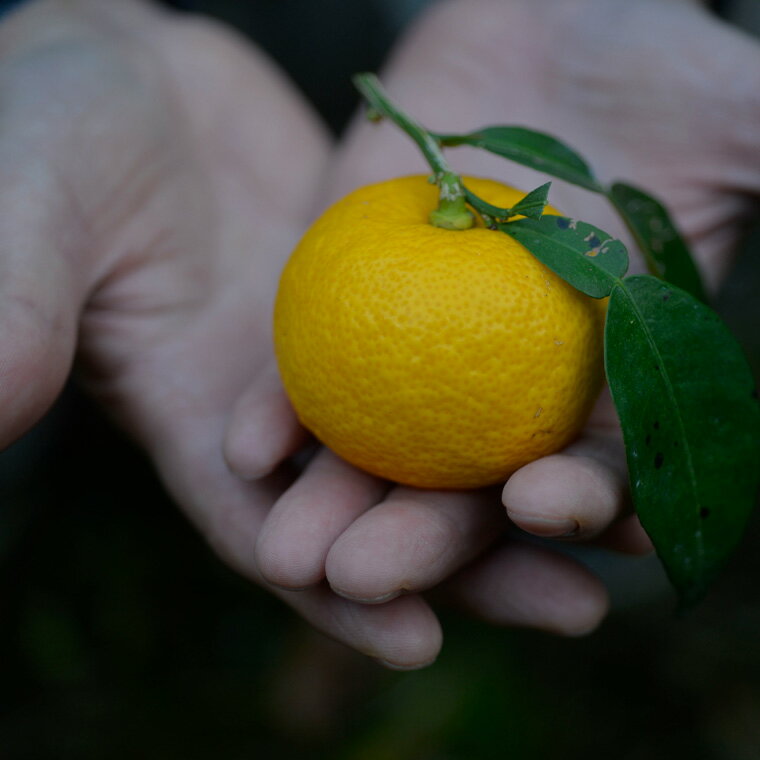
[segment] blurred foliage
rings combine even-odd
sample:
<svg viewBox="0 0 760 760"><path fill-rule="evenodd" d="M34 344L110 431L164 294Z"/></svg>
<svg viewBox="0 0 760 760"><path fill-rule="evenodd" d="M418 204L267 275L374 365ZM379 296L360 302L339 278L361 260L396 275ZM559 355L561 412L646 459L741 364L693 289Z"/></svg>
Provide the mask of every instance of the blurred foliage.
<svg viewBox="0 0 760 760"><path fill-rule="evenodd" d="M0 759L5 760L175 760L298 758L340 760L467 760L613 757L617 760L664 760L687 755L693 760L754 760L760 756L760 611L756 590L760 581L760 521L755 517L741 549L707 600L685 618L674 618L672 600L648 589L651 577L639 562L622 564L612 575L621 601L609 620L593 636L566 640L539 633L498 630L444 611L445 647L437 664L420 672L392 673L311 631L276 600L227 571L163 494L147 462L71 388L43 424L0 457ZM755 294L760 287L756 239L718 304L760 370ZM351 103L333 111L333 125L338 129ZM349 69L376 68L377 59L347 63ZM381 58L387 39L372 54ZM272 13L272 2L255 4Z"/></svg>

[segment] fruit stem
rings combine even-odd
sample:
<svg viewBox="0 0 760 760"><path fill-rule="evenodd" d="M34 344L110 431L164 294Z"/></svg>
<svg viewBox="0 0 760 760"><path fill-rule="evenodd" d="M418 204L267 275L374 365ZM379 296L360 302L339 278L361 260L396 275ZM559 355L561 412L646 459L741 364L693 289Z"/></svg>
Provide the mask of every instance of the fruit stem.
<svg viewBox="0 0 760 760"><path fill-rule="evenodd" d="M459 175L455 173L444 158L440 144L436 138L404 112L401 108L390 99L375 75L370 73L361 73L353 77L354 84L370 105L372 116L376 119L378 115L387 117L408 134L418 145L434 173L436 183L440 189L439 207L430 214L430 224L450 230L463 230L474 226L474 217L466 206L465 190Z"/></svg>

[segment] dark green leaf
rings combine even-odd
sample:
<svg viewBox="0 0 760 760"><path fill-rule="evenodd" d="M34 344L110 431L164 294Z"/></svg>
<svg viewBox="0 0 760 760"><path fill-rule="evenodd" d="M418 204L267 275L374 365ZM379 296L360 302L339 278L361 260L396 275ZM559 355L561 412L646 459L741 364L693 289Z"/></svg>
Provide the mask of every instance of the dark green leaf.
<svg viewBox="0 0 760 760"><path fill-rule="evenodd" d="M513 208L503 208L494 206L475 195L465 187L465 194L467 202L480 213L489 216L496 222L505 221L514 216L524 216L528 218L540 218L548 201L548 193L552 182L548 182L532 191L522 198Z"/></svg>
<svg viewBox="0 0 760 760"><path fill-rule="evenodd" d="M544 173L551 175L596 192L604 192L589 166L578 153L552 136L522 127L512 126L497 126L485 128L465 135L453 135L437 134L433 135L443 146L467 145L484 149Z"/></svg>
<svg viewBox="0 0 760 760"><path fill-rule="evenodd" d="M624 434L633 499L639 517L684 605L698 601L740 539L757 490L760 471L760 415L753 379L742 351L717 315L686 292L646 274L625 279L613 289L608 311L605 341L606 371Z"/></svg>
<svg viewBox="0 0 760 760"><path fill-rule="evenodd" d="M548 194L551 187L551 182L547 182L530 192L515 205L511 210L513 215L521 215L532 219L536 219L541 217L548 202Z"/></svg>
<svg viewBox="0 0 760 760"><path fill-rule="evenodd" d="M608 297L616 281L625 274L628 264L627 252L623 244L598 228L586 223L564 217L545 214L538 219L522 219L499 225L499 229L522 243L532 254L553 271L583 293L596 298Z"/></svg>
<svg viewBox="0 0 760 760"><path fill-rule="evenodd" d="M645 257L650 273L666 280L686 291L703 302L708 300L698 271L688 247L675 226L667 210L659 201L643 191L627 184L619 182L612 185L608 193L609 198L629 228Z"/></svg>

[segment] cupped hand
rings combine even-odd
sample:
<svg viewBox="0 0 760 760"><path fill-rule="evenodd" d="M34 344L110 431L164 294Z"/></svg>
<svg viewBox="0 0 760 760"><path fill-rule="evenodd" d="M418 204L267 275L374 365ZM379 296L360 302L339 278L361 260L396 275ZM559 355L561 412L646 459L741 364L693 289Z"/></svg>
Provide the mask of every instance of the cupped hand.
<svg viewBox="0 0 760 760"><path fill-rule="evenodd" d="M586 154L602 180L626 179L664 197L694 249L709 283L715 288L760 189L760 169L749 161L758 136L760 49L753 41L715 19L693 0L627 2L604 0L482 0L442 3L422 18L395 50L382 77L388 90L403 107L430 128L452 133L494 124L518 124L553 133ZM597 579L567 556L503 530L506 521L494 492L440 493L394 486L364 475L322 449L307 466L300 478L277 502L262 526L256 549L257 566L269 581L285 589L329 588L344 597L381 608L405 598L424 607L419 593L436 587L490 621L575 634L593 629L607 611L607 594ZM562 541L591 542L634 554L652 549L631 510L621 435L609 396L604 392L582 436L563 452L529 464L511 476L501 495L511 523L527 534ZM332 160L322 205L363 183L427 170L416 149L394 126L356 120ZM271 386L257 381L239 402L226 441L226 456L234 471L250 476L272 471L297 438L298 424L285 404L272 415ZM449 157L456 169L531 189L546 178L490 155L460 148ZM569 215L588 220L632 244L607 205L597 197L556 182L551 201ZM422 664L435 656L441 636L430 615L407 619L416 636L392 661L396 666ZM632 269L644 269L635 258Z"/></svg>
<svg viewBox="0 0 760 760"><path fill-rule="evenodd" d="M259 574L253 551L258 532L271 506L292 482L285 468L249 483L230 472L222 456L224 430L234 403L253 377L265 402L261 417L276 422L289 413L271 370L270 312L280 268L313 213L330 147L322 126L276 68L247 44L210 23L165 13L138 0L41 0L21 7L0 25L0 197L0 447L8 444L31 426L54 400L74 363L79 379L149 453L166 487L222 558L244 575L271 588ZM326 584L302 593L276 591L318 628L368 654L404 665L419 644L439 637L437 623L423 602L412 598L381 606L359 605L334 594ZM269 425L266 443L274 453L290 450L301 440L296 427ZM333 490L349 488L341 479Z"/></svg>

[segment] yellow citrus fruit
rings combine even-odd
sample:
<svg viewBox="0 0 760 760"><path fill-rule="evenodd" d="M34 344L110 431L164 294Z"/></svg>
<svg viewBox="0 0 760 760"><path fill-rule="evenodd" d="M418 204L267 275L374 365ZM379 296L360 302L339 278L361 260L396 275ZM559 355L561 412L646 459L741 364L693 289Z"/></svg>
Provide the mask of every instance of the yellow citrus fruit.
<svg viewBox="0 0 760 760"><path fill-rule="evenodd" d="M579 293L534 258L523 246L504 233L477 226L461 232L432 227L427 218L437 204L438 190L423 176L409 176L359 188L328 209L305 234L284 269L275 305L274 332L276 353L284 386L300 420L316 437L344 459L376 475L412 486L447 489L479 487L500 481L528 462L562 448L580 432L602 383L602 340L604 305ZM483 199L499 207L513 206L525 193L489 180L465 178L466 185Z"/></svg>

